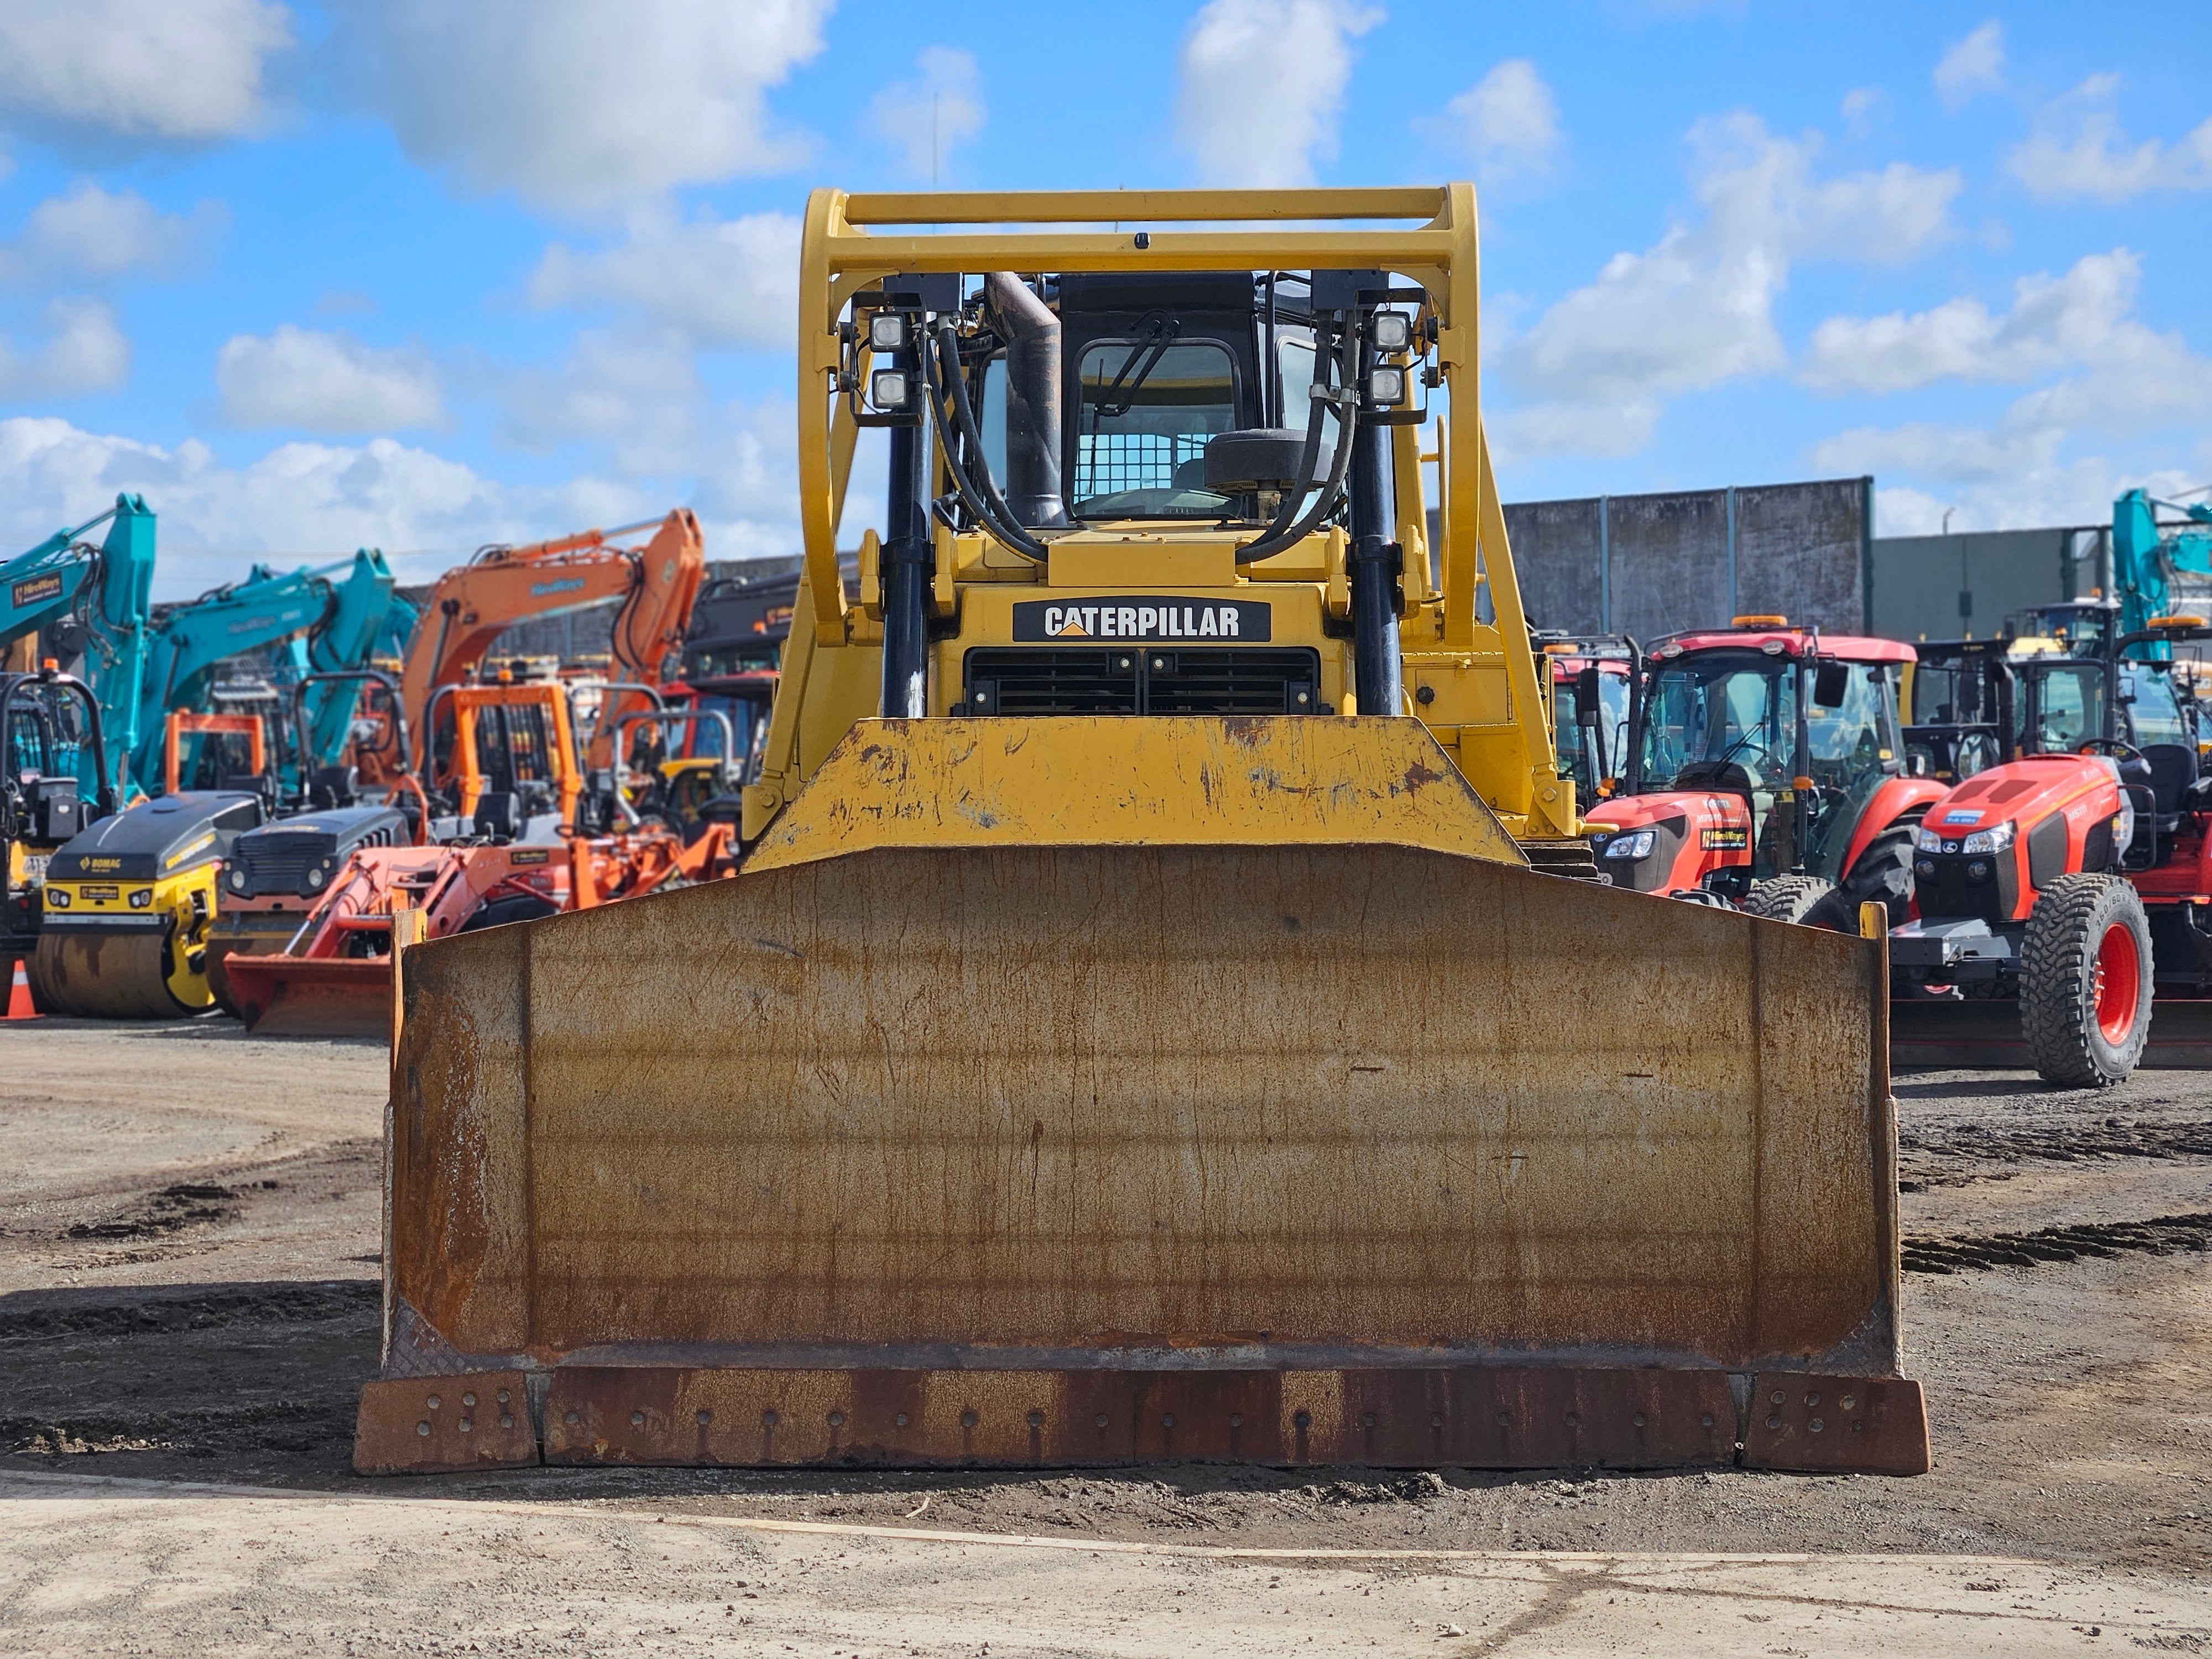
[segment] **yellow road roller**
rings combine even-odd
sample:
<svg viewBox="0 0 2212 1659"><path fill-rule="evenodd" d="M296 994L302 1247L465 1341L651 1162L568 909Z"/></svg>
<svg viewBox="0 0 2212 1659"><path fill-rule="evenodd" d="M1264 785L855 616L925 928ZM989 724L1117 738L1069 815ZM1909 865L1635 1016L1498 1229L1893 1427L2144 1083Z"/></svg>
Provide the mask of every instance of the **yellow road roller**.
<svg viewBox="0 0 2212 1659"><path fill-rule="evenodd" d="M47 866L44 923L31 967L33 988L42 1006L61 1013L106 1018L173 1018L205 1012L216 1004L206 975L206 940L216 912L218 870L235 836L263 822L263 804L253 793L227 792L185 792L147 800L94 825L53 853Z"/></svg>

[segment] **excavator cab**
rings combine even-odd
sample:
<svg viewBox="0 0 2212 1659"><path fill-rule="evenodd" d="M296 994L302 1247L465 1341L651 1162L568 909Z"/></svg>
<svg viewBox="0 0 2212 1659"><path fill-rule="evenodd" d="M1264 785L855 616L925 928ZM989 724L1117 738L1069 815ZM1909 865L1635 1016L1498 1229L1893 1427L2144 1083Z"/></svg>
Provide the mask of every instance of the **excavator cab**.
<svg viewBox="0 0 2212 1659"><path fill-rule="evenodd" d="M185 790L246 792L261 796L266 811L275 811L278 797L277 777L270 764L265 723L259 714L204 714L173 709L164 719L162 793L172 795Z"/></svg>
<svg viewBox="0 0 2212 1659"><path fill-rule="evenodd" d="M42 672L0 674L0 860L4 860L4 887L0 887L0 972L12 976L14 963L33 957L44 920L46 878L53 854L90 825L115 813L118 803L109 771L99 702L88 684L49 666ZM100 781L88 794L82 781L87 772Z"/></svg>
<svg viewBox="0 0 2212 1659"><path fill-rule="evenodd" d="M1908 1473L1927 1466L1924 1407L1899 1370L1896 1212L1882 941L1626 895L1596 883L1522 606L1481 420L1474 195L1460 185L1410 190L812 196L800 250L797 470L805 564L734 876L398 951L382 1374L362 1395L355 1464L374 1472L558 1463L1067 1465L1161 1460L1480 1466L1738 1464ZM836 540L849 485L883 494L850 580ZM856 436L884 428L883 471L855 479Z"/></svg>

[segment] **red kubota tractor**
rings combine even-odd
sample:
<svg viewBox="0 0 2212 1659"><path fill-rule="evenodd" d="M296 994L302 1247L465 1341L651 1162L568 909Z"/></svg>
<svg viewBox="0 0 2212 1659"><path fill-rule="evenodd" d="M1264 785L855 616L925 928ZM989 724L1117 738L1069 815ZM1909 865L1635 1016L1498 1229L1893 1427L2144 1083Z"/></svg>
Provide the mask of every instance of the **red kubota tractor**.
<svg viewBox="0 0 2212 1659"><path fill-rule="evenodd" d="M2212 638L2201 617L2158 617L2140 632L2118 635L2118 606L2108 601L2045 608L2034 617L2064 649L2016 659L2017 757L1971 776L1930 807L1918 832L1915 870L1918 917L1892 933L1892 966L1901 993L1917 1000L2017 1000L2021 1034L2039 1073L2062 1086L2099 1087L2124 1080L2140 1060L2150 1031L2154 993L2203 998L2212 987L2212 778L2202 774L2196 707L2165 660L2130 653Z"/></svg>
<svg viewBox="0 0 2212 1659"><path fill-rule="evenodd" d="M1855 930L1858 905L1869 901L1885 903L1894 923L1905 918L1911 901L1914 830L1942 786L1908 768L1899 717L1899 681L1914 653L1902 642L1791 627L1782 617L1739 617L1729 629L1684 633L1655 643L1633 687L1628 768L1619 791L1586 814L1600 873L1613 884L1656 894L1737 905L1760 916Z"/></svg>

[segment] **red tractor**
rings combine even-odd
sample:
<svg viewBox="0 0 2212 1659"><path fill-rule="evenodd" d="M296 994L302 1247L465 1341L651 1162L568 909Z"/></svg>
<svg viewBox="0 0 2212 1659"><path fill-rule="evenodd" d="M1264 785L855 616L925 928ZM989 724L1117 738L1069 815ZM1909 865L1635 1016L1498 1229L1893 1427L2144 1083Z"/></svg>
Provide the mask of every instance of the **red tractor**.
<svg viewBox="0 0 2212 1659"><path fill-rule="evenodd" d="M1594 855L1603 878L1640 891L1739 906L1760 916L1855 930L1858 904L1880 901L1899 922L1910 907L1915 829L1942 786L1908 768L1899 717L1899 683L1914 652L1900 642L1792 627L1781 617L1740 617L1729 629L1674 635L1653 646L1634 690L1629 763L1620 793L1588 811Z"/></svg>
<svg viewBox="0 0 2212 1659"><path fill-rule="evenodd" d="M2031 1060L2046 1080L2068 1087L2101 1087L2125 1079L2140 1060L2148 1035L2154 989L2202 998L2212 983L2212 779L2201 775L2195 705L2165 660L2129 653L2212 638L2201 618L2159 617L2146 629L2117 638L2117 605L2107 602L2070 605L2038 617L2064 649L2015 660L2018 757L1968 777L1929 809L1918 832L1915 870L1918 917L1893 932L1890 959L1901 993L1916 1000L2015 1000Z"/></svg>

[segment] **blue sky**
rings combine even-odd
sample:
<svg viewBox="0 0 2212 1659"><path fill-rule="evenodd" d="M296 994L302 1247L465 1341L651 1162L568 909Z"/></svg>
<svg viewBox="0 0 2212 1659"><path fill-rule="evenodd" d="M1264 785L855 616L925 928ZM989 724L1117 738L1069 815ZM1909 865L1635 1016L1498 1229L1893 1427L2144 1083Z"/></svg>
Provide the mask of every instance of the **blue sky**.
<svg viewBox="0 0 2212 1659"><path fill-rule="evenodd" d="M932 8L803 0L9 0L0 12L0 548L11 552L138 488L161 514L163 594L193 592L263 556L283 563L380 544L420 580L479 544L698 507L716 557L793 549L791 329L798 213L811 185L1022 187L1477 180L1485 203L1485 393L1511 500L1874 472L1883 532L2097 521L2128 484L2176 493L2212 482L2212 7L1589 0L1537 8L1310 0Z"/></svg>

